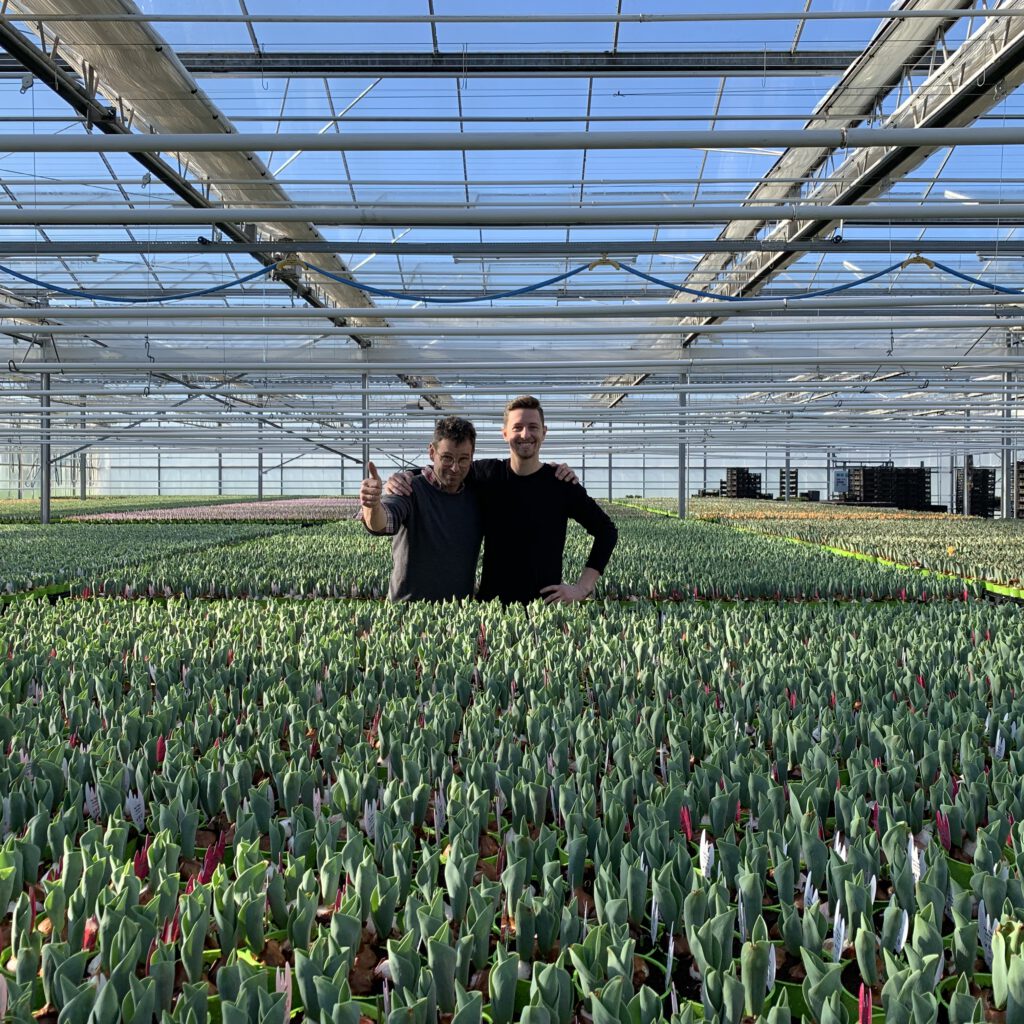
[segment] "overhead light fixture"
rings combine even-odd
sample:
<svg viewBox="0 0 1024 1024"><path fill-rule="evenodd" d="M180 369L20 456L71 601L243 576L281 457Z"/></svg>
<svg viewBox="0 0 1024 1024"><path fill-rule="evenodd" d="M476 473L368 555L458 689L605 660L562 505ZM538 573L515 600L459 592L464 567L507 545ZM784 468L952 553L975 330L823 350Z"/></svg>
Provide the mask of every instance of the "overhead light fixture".
<svg viewBox="0 0 1024 1024"><path fill-rule="evenodd" d="M852 273L859 274L863 274L864 272L860 267L850 261L844 261L842 263L843 268Z"/></svg>

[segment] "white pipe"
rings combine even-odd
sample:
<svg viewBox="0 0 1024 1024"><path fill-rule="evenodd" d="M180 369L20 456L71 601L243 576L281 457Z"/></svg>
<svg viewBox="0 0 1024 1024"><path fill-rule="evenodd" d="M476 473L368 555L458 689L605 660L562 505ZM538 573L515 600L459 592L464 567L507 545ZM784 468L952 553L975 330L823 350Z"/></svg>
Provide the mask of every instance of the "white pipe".
<svg viewBox="0 0 1024 1024"><path fill-rule="evenodd" d="M685 389L689 395L732 395L756 389L749 400L754 401L757 396L794 394L801 396L860 394L885 396L916 392L925 389L938 396L958 396L961 402L967 393L975 397L1002 398L1009 394L1003 384L984 381L960 380L956 381L928 380L905 377L897 381L868 381L773 383L740 386L738 382L726 384L692 383ZM279 396L324 399L324 409L336 415L338 399L358 397L364 391L360 386L338 385L317 386L303 382L288 386L252 386L240 381L235 389L219 389L210 395L233 401L247 400L259 396ZM133 397L145 393L142 385L113 388L102 385L92 389L51 390L54 401L70 400L74 409L122 408L127 412L144 407ZM589 394L621 394L622 386L601 385L557 384L549 382L539 385L543 395L578 395L583 389ZM405 407L409 392L396 387L384 388L370 386L366 391L371 396L389 398ZM664 396L677 394L680 389L646 383L630 388L630 395ZM170 402L189 396L198 400L201 393L161 385L154 389L155 396ZM0 397L12 400L19 398L30 401L41 393L31 389L0 390ZM468 386L430 386L430 394L464 396ZM491 412L486 403L496 399L481 398L471 406L463 400L459 407L473 410L477 417ZM103 398L105 404L81 404L85 398ZM601 406L578 405L579 410L601 410ZM109 398L125 398L125 405L117 406ZM499 395L511 394L516 388L506 387ZM8 411L16 411L22 407L12 407ZM290 404L280 408L296 408ZM314 404L308 408L322 408Z"/></svg>
<svg viewBox="0 0 1024 1024"><path fill-rule="evenodd" d="M519 228L558 225L631 225L777 221L869 223L931 223L954 224L997 223L1006 227L1024 218L1024 203L823 205L790 203L769 205L539 206L468 207L378 206L344 207L174 207L85 207L68 209L3 207L0 211L0 226L119 226L123 225L206 226L221 223L310 223L357 226L489 226ZM125 137L98 135L88 139L120 139ZM1020 129L1019 142L1024 143L1024 129ZM4 135L2 145L10 149Z"/></svg>
<svg viewBox="0 0 1024 1024"><path fill-rule="evenodd" d="M833 417L839 410L879 412L895 423L905 414L918 416L944 410L961 411L964 405L964 397L945 396L915 399L881 399L868 395L853 395L825 402L766 405L750 401L691 401L687 407L691 417L715 417L725 414L745 417L748 421L760 421L772 418L808 420ZM353 422L361 415L359 407L333 404L321 406L268 404L256 410L245 404L234 405L230 396L227 405L214 410L206 404L177 409L162 403L110 403L89 405L84 411L92 422L107 417L159 415L167 421L186 421L229 418L273 417L282 421L351 418ZM610 410L596 406L560 405L544 400L545 413L551 418L588 419L599 416L602 421L643 424L664 422L675 423L679 416L668 405L628 412L619 407ZM434 421L438 410L411 410L389 405L380 411L393 419ZM460 405L444 411L483 421L496 421L494 404L487 409ZM51 418L80 423L83 410L81 405L52 407ZM993 401L986 406L974 406L980 415L1002 416L1002 402L992 395ZM0 406L0 416L32 413L33 406L26 404ZM693 395L685 389L680 394Z"/></svg>
<svg viewBox="0 0 1024 1024"><path fill-rule="evenodd" d="M978 432L962 417L912 417L881 421L876 424L861 417L830 417L823 421L793 422L793 427L809 431L820 430L824 422L838 428L849 428L883 436L892 431L918 430L923 421L941 431L963 434L972 443L975 436L989 436L999 439L1004 435L996 418L988 418ZM148 429L184 432L191 430L208 433L217 424L239 431L257 426L254 419L221 418L212 417L194 417L192 422L165 421L166 426L133 427L126 421L121 428L135 436ZM733 416L715 422L695 424L687 433L698 437L704 430L758 433L762 429L787 429L787 423L779 419L757 420ZM325 428L313 430L307 422L289 422L282 423L282 429L307 435L359 438L361 434L355 425L350 429ZM630 431L641 437L648 433L671 432L674 436L679 433L678 415L676 421L668 420L650 427L621 424L624 435ZM105 434L117 429L116 423L91 423L84 432L79 425L69 424L62 430L70 439L80 438L96 433ZM38 428L38 409L34 421L27 411L20 424L11 423L27 438L60 435ZM584 428L571 426L585 419L577 413L565 420L552 418L552 424L558 423L558 437L563 439L567 432ZM377 432L373 436L403 437L409 436L394 428ZM429 434L430 425L428 421L414 426ZM1015 434L1024 433L1017 427Z"/></svg>
<svg viewBox="0 0 1024 1024"><path fill-rule="evenodd" d="M640 353L612 358L593 357L569 360L535 355L531 358L513 361L510 354L503 359L418 359L387 360L380 351L361 350L344 359L310 361L245 359L224 356L220 361L186 358L179 354L152 362L144 359L120 359L88 361L62 361L10 360L5 374L0 364L0 380L11 374L57 373L105 376L112 375L181 372L232 376L241 373L280 373L333 374L343 377L366 373L388 375L397 373L420 374L466 373L495 374L504 381L518 373L576 375L586 371L617 371L625 373L655 373L706 372L712 367L720 374L745 372L753 368L775 369L796 367L803 372L817 372L822 367L851 371L857 369L876 370L881 362L894 371L911 367L943 369L962 368L995 373L1022 368L1024 356L933 354L886 358L885 352L861 355L819 355L812 352L785 356L746 356L739 352L724 358L696 349L685 358L655 358Z"/></svg>
<svg viewBox="0 0 1024 1024"><path fill-rule="evenodd" d="M532 318L577 319L636 317L657 317L676 318L691 314L737 314L771 312L793 315L841 310L879 309L883 310L926 307L1024 306L1024 294L1003 294L882 295L862 296L849 294L806 299L783 297L745 301L656 302L623 304L600 303L576 305L484 307L420 307L398 306L346 307L241 306L228 309L221 306L174 305L170 306L137 305L45 307L0 307L0 320L80 320L137 319L146 324L155 320L182 319L264 319L366 318L371 312L374 319L528 319Z"/></svg>
<svg viewBox="0 0 1024 1024"><path fill-rule="evenodd" d="M504 358L444 359L433 357L387 359L383 351L360 349L343 358L302 360L225 357L218 359L186 358L178 354L156 359L116 359L64 360L9 359L7 374L61 373L66 374L203 373L229 376L242 373L336 374L340 375L414 373L494 373L505 379L515 374L553 373L576 374L587 371L621 370L625 373L691 373L712 368L723 376L761 368L768 370L794 367L805 373L817 372L822 366L834 370L878 370L881 361L887 369L901 371L907 367L934 368L942 371L964 367L976 372L1000 373L1021 368L1024 356L999 355L961 355L951 352L886 357L886 351L821 355L811 351L795 355L746 355L740 351L723 357L698 348L682 358L657 357L641 351L613 357L561 358L540 356L515 360L511 351Z"/></svg>
<svg viewBox="0 0 1024 1024"><path fill-rule="evenodd" d="M137 133L129 135L8 133L3 136L3 151L11 153L162 153L302 151L311 152L412 152L592 150L783 148L842 149L866 147L894 148L899 147L924 148L1020 145L1024 140L1024 128L1004 126L955 128L748 129L586 132L580 131L520 132L346 132L338 134L298 133Z"/></svg>
<svg viewBox="0 0 1024 1024"><path fill-rule="evenodd" d="M107 434L92 441L69 431L67 440L58 442L58 447L77 448L84 444L96 446L149 447L153 445L192 445L215 450L241 444L255 450L258 445L258 436L254 431L247 434L227 434L206 430L180 436L173 430L152 430L142 434L133 430L118 438ZM690 443L703 444L705 431L684 435L672 432L624 434L616 443L616 450L648 451L653 446L675 446L683 439ZM932 450L948 452L952 446L958 452L996 452L1004 450L999 435L972 437L968 432L959 437L941 432L941 448L937 440ZM918 451L920 437L909 431L871 436L845 432L838 442L847 448L876 444L880 449L907 445ZM293 451L322 445L355 448L359 445L356 438L319 432L308 439L294 438L274 442L264 440L264 450ZM761 446L766 442L783 445L788 437L783 430L764 434L747 431L732 434L722 433L709 436L709 444L740 446ZM372 438L372 448L378 450L408 448L409 437L396 436ZM791 434L788 439L802 448L825 448L829 442L812 432L806 435ZM0 444L17 445L39 443L36 438L23 438L20 429L7 432L0 431ZM563 432L558 443L563 447L580 445L580 433ZM549 458L558 449L548 444L544 454ZM481 457L486 457L486 450L482 447L478 450ZM589 451L604 451L601 447L588 447Z"/></svg>
<svg viewBox="0 0 1024 1024"><path fill-rule="evenodd" d="M742 11L659 13L631 13L455 14L393 14L375 13L341 14L309 14L290 12L286 14L150 13L28 14L19 19L12 11L8 18L48 24L73 23L99 23L272 24L514 24L634 24L800 21L955 19L967 17L1008 18L1024 14L1021 9L1000 7L977 9L950 7L946 8L912 9L874 8L856 10L836 10Z"/></svg>
<svg viewBox="0 0 1024 1024"><path fill-rule="evenodd" d="M375 337L395 336L405 338L503 338L626 337L652 335L724 334L728 335L791 334L925 329L935 330L989 327L1004 329L1024 326L1024 318L1014 319L992 315L985 316L969 315L953 318L877 320L858 319L836 320L803 319L791 323L773 319L744 321L737 317L718 324L677 324L623 323L612 326L577 327L573 326L544 327L515 325L500 327L471 326L467 327L443 326L419 327L359 325L344 327L271 325L247 326L224 326L208 323L195 325L171 324L147 329L145 325L105 324L84 325L58 324L0 325L0 334L15 335L79 336L85 333L97 336L137 336L145 332L149 338L177 336L198 337L283 337L316 338L364 336Z"/></svg>

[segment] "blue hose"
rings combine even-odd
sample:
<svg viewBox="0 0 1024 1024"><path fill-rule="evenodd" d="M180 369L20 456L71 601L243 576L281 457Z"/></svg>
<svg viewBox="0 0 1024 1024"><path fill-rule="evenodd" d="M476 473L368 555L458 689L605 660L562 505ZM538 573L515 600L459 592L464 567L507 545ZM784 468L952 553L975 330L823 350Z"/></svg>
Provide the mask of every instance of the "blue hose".
<svg viewBox="0 0 1024 1024"><path fill-rule="evenodd" d="M45 282L0 264L0 272L32 285L67 296L115 303L136 304L157 303L208 296L248 282L271 273L277 265L266 267L238 279L197 291L152 297L129 297L98 294L68 288Z"/></svg>

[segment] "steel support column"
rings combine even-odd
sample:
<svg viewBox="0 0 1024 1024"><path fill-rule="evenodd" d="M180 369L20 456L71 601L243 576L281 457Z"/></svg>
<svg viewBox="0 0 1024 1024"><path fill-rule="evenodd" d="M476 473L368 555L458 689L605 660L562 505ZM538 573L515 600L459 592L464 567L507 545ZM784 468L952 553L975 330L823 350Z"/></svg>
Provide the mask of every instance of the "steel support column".
<svg viewBox="0 0 1024 1024"><path fill-rule="evenodd" d="M79 457L79 493L80 499L84 501L87 497L88 487L88 455L84 450ZM86 415L84 410L81 415L83 433L86 429Z"/></svg>
<svg viewBox="0 0 1024 1024"><path fill-rule="evenodd" d="M368 383L368 374L364 373L361 378L362 386L362 462L364 479L369 476L370 449L369 432L369 404Z"/></svg>
<svg viewBox="0 0 1024 1024"><path fill-rule="evenodd" d="M1024 518L1024 508L1019 501L1021 481L1020 476L1020 471L1021 465L1018 458L1019 454L1016 450L1014 454L1012 483L1014 499L1014 511L1016 518Z"/></svg>
<svg viewBox="0 0 1024 1024"><path fill-rule="evenodd" d="M1005 519L1015 518L1016 514L1015 502L1016 496L1014 485L1014 467L1016 460L1016 454L1013 448L1013 440L1009 433L1003 436L1001 454L1001 517ZM1008 385L1006 391L1003 402L1003 416L1007 423L1008 431L1012 414L1012 402L1009 386L1013 383L1014 375L1010 370L1003 373L1004 382ZM1011 343L1008 337L1008 349Z"/></svg>
<svg viewBox="0 0 1024 1024"><path fill-rule="evenodd" d="M51 471L49 433L50 427L50 374L44 372L41 376L40 415L40 425L42 442L40 448L40 521L44 525L49 524L51 520Z"/></svg>
<svg viewBox="0 0 1024 1024"><path fill-rule="evenodd" d="M683 439L686 430L687 386L689 382L689 374L684 373L680 375L681 389L679 395L679 423L681 439L678 448L678 492L677 497L679 519L685 519L687 515L688 477L688 454L687 445Z"/></svg>
<svg viewBox="0 0 1024 1024"><path fill-rule="evenodd" d="M609 420L608 429L608 444L607 467L608 482L607 487L607 497L610 502L613 498L613 463L612 436L613 424Z"/></svg>
<svg viewBox="0 0 1024 1024"><path fill-rule="evenodd" d="M963 467L962 471L963 489L962 514L966 517L971 514L971 482L973 466L973 457L965 453L963 457Z"/></svg>

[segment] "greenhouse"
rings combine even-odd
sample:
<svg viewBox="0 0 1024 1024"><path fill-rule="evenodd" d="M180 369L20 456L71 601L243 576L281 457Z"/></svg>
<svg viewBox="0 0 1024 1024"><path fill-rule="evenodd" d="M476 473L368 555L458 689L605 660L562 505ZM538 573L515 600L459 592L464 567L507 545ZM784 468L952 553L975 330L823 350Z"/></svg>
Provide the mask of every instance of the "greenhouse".
<svg viewBox="0 0 1024 1024"><path fill-rule="evenodd" d="M1024 1023L1024 590L1024 171L1024 0L516 0L386 0L371 7L314 0L287 11L265 0L0 0L0 656L0 1021L82 1024L692 1024Z"/></svg>

